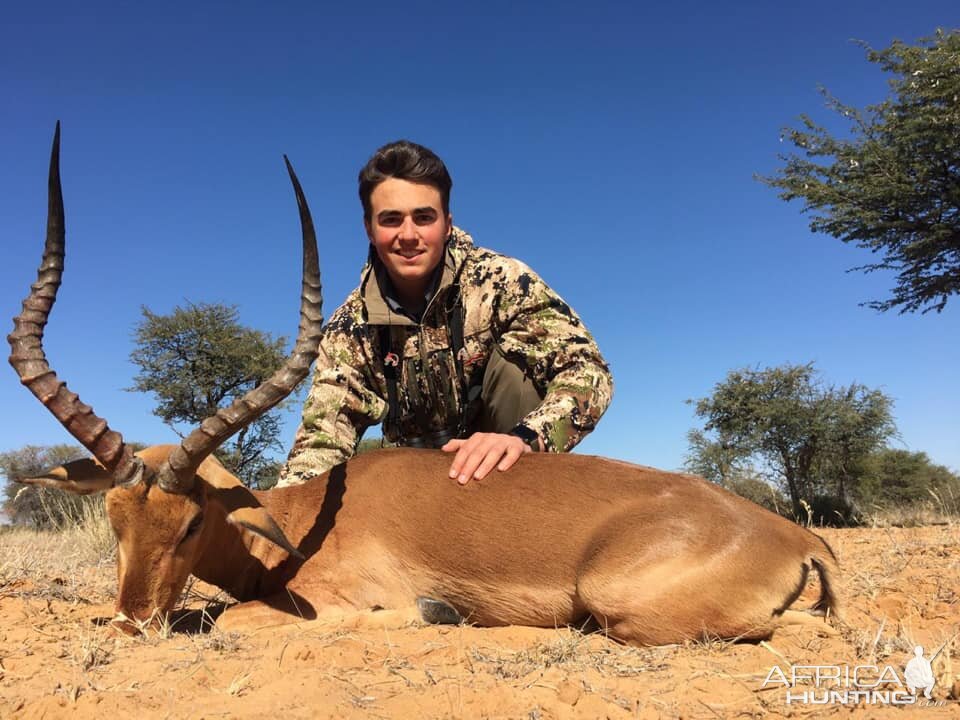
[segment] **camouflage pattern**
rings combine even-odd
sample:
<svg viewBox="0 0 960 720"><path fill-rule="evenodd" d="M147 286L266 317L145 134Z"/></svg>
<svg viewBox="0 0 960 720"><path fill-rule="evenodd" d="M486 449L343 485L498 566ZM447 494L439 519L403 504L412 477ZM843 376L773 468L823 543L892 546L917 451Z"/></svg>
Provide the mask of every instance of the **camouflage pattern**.
<svg viewBox="0 0 960 720"><path fill-rule="evenodd" d="M399 427L383 427L386 439L396 442L459 426L463 397L448 330L448 314L459 282L464 312L463 366L468 387L476 373L482 373L496 343L506 358L525 370L545 399L522 422L540 436L547 451L566 452L591 431L611 401L613 389L611 374L595 342L575 312L524 263L475 246L469 235L455 227L445 253L445 264L436 294L430 301L419 324L391 310L381 294L371 262L364 269L360 285L334 313L324 331L313 379L292 449L277 486L297 484L351 457L365 429L384 421L388 412L387 391L379 326L389 326L398 374Z"/></svg>

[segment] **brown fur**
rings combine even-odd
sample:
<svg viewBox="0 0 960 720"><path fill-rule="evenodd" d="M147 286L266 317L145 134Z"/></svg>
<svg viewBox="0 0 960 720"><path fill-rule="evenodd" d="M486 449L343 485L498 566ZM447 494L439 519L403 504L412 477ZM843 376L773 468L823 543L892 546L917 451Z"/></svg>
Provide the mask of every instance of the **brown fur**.
<svg viewBox="0 0 960 720"><path fill-rule="evenodd" d="M212 458L201 464L194 492L187 496L166 493L154 486L116 487L108 492L108 512L120 542L118 613L141 620L170 609L189 573L223 588L242 601L219 621L225 626L264 625L349 614L376 608L409 610L422 595L449 603L470 621L483 625L518 624L549 627L593 621L619 641L637 644L664 644L703 637L752 638L767 637L779 623L800 621L799 613L785 611L800 593L808 570L817 568L823 589L815 610L837 614L836 561L828 546L813 533L696 477L582 455L526 454L512 469L462 487L446 476L451 456L438 450L390 449L362 455L303 485L262 492L249 491ZM138 453L152 470L166 458L170 446L155 446ZM192 519L203 511L200 530L182 540ZM286 540L304 557L300 559L281 547ZM286 539L270 529L270 517L283 529ZM70 488L84 484L70 477Z"/></svg>

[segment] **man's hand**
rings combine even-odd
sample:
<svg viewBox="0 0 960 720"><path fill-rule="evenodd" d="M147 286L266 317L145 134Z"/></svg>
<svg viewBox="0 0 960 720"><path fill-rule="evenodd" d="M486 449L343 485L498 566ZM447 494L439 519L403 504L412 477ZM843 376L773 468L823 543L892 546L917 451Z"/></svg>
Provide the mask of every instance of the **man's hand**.
<svg viewBox="0 0 960 720"><path fill-rule="evenodd" d="M502 472L509 469L522 454L533 451L521 438L514 435L493 433L476 433L465 439L453 439L440 448L446 452L456 452L450 471L450 477L455 478L463 486L472 478L478 480L482 479L495 467Z"/></svg>

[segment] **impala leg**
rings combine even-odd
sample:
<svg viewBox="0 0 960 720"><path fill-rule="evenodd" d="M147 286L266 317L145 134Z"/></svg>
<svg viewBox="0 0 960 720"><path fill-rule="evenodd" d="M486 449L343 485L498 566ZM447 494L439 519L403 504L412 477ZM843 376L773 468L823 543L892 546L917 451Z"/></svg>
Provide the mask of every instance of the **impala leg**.
<svg viewBox="0 0 960 720"><path fill-rule="evenodd" d="M798 626L813 627L818 631L829 636L837 636L841 633L835 628L826 622L826 618L821 615L814 615L809 612L800 610L786 610L778 619L776 624L778 628L781 627Z"/></svg>
<svg viewBox="0 0 960 720"><path fill-rule="evenodd" d="M399 628L422 621L420 609L415 605L409 607L389 610L377 609L358 610L332 594L327 599L329 604L318 603L317 593L312 593L312 603L295 593L289 591L262 599L237 604L229 608L218 618L216 625L220 630L251 632L270 627L308 622L331 626L339 629L386 628Z"/></svg>
<svg viewBox="0 0 960 720"><path fill-rule="evenodd" d="M577 593L585 608L608 635L624 643L643 645L663 645L707 638L756 640L769 637L780 624L795 622L802 613L782 613L802 589L806 573L802 558L767 552L764 546L745 548L741 545L718 546L716 539L697 527L639 522L632 518L608 526L578 576ZM660 542L650 544L649 536L661 538Z"/></svg>
<svg viewBox="0 0 960 720"><path fill-rule="evenodd" d="M816 626L819 631L829 633L833 630L823 619L801 611L788 610L781 612L777 609L791 594L791 582L795 583L803 576L799 567L767 580L760 588L740 573L723 573L709 567L701 569L695 564L703 558L691 558L648 568L633 581L607 583L602 589L589 581L584 582L584 603L602 629L613 638L629 644L646 645L664 645L704 639L757 640L769 638L778 627L789 625Z"/></svg>
<svg viewBox="0 0 960 720"><path fill-rule="evenodd" d="M284 592L261 599L236 604L227 608L215 622L218 629L226 631L252 631L264 628L313 620L317 618L318 614L312 603L293 592Z"/></svg>
<svg viewBox="0 0 960 720"><path fill-rule="evenodd" d="M413 625L422 624L421 613L417 606L413 605L405 608L356 611L344 614L338 617L322 617L318 619L321 624L329 624L339 629L399 629Z"/></svg>
<svg viewBox="0 0 960 720"><path fill-rule="evenodd" d="M627 644L648 646L674 644L716 633L712 628L715 624L708 616L716 611L700 598L691 603L689 597L683 601L669 593L650 592L625 583L615 583L600 591L588 589L591 584L588 578L581 585L581 592L584 603L600 630L612 638ZM689 596L698 591L689 587L684 590Z"/></svg>
<svg viewBox="0 0 960 720"><path fill-rule="evenodd" d="M624 643L638 645L661 645L677 643L701 634L700 621L704 619L703 606L709 604L710 584L705 585L686 533L671 532L653 513L638 517L626 509L623 515L607 523L594 540L588 560L578 572L576 589L579 600L603 633ZM650 543L648 536L663 538L662 542Z"/></svg>

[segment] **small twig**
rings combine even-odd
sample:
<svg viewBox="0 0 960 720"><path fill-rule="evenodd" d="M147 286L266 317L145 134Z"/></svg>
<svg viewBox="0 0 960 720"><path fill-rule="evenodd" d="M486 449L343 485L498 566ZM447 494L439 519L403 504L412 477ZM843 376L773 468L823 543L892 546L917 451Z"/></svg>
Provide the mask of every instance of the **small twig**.
<svg viewBox="0 0 960 720"><path fill-rule="evenodd" d="M720 718L724 717L718 713L708 704L702 700L698 698L697 701L706 708L716 717Z"/></svg>
<svg viewBox="0 0 960 720"><path fill-rule="evenodd" d="M885 627L886 620L885 616L881 621L881 622L872 644L869 657L871 664L875 658L876 649L878 645L881 638L884 627Z"/></svg>
<svg viewBox="0 0 960 720"><path fill-rule="evenodd" d="M782 653L774 648L768 643L765 641L760 641L759 645L789 665L792 665L791 661L786 658Z"/></svg>

